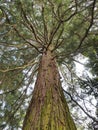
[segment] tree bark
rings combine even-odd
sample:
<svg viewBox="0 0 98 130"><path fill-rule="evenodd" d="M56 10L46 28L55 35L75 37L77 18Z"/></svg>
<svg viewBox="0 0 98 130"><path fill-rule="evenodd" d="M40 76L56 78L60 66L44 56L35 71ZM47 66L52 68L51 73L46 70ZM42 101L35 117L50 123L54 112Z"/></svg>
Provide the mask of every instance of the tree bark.
<svg viewBox="0 0 98 130"><path fill-rule="evenodd" d="M45 54L44 52L43 55L41 59L38 74L37 79L35 85L31 102L27 111L23 125L23 130L76 130L76 127L70 114L68 106L64 96L60 81L60 77L57 66L56 67L56 62L51 51L48 50Z"/></svg>

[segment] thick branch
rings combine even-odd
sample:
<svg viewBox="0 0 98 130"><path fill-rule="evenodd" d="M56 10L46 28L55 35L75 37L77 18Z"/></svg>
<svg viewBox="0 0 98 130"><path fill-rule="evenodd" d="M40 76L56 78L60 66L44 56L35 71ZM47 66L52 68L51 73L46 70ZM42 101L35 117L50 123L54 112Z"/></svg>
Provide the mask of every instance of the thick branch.
<svg viewBox="0 0 98 130"><path fill-rule="evenodd" d="M42 8L42 16L44 28L44 33L45 45L48 41L48 34L47 25L45 19L45 13L44 15L45 11L43 5Z"/></svg>

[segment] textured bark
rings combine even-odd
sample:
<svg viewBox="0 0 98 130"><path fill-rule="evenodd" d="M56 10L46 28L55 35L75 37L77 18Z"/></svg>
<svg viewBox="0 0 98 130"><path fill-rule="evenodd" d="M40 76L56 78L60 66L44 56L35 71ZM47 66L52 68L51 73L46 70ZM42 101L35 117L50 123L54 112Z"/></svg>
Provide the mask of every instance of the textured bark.
<svg viewBox="0 0 98 130"><path fill-rule="evenodd" d="M69 110L64 96L60 81L60 76L57 68L55 59L53 57L52 53L49 51L47 51L47 52L43 54L40 64L38 73L37 80L35 86L35 88L33 92L33 96L29 107L23 124L23 130L76 130L76 127L74 123L72 118L71 118Z"/></svg>

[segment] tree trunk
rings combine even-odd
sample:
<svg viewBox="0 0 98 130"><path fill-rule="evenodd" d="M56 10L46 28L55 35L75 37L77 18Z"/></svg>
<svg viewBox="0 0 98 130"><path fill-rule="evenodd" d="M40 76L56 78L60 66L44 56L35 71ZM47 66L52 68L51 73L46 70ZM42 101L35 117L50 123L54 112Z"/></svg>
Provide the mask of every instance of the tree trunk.
<svg viewBox="0 0 98 130"><path fill-rule="evenodd" d="M47 52L43 54L40 64L38 74L37 79L33 93L33 96L24 121L23 126L23 130L76 130L76 127L70 115L69 109L64 96L60 81L60 77L57 66L56 67L56 62L52 55L51 51L47 51Z"/></svg>

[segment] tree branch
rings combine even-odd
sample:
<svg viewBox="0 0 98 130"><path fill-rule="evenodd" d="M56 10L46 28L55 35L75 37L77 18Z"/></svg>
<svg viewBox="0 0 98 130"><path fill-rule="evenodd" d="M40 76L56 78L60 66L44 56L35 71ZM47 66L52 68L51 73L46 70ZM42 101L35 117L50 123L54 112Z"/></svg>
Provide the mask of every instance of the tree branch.
<svg viewBox="0 0 98 130"><path fill-rule="evenodd" d="M42 53L37 47L30 42L25 39L23 35L21 35L14 25L12 26L13 28L16 32L20 38L21 38L27 43L34 48L40 53Z"/></svg>
<svg viewBox="0 0 98 130"><path fill-rule="evenodd" d="M31 65L35 65L37 62L32 61L34 62L30 61L29 63L22 66L19 66L15 68L9 68L4 70L0 70L0 72L5 73L11 71L19 70L20 69L24 69L29 66Z"/></svg>
<svg viewBox="0 0 98 130"><path fill-rule="evenodd" d="M36 31L34 25L29 21L27 16L22 6L22 3L20 1L21 9L22 13L26 21L32 30L33 33L35 38L38 43L42 42L40 38L36 33ZM40 40L40 41L39 42L39 40Z"/></svg>
<svg viewBox="0 0 98 130"><path fill-rule="evenodd" d="M45 44L48 42L48 32L47 25L45 19L44 13L45 9L44 11L44 6L42 6L42 16L44 28L44 38L46 43Z"/></svg>
<svg viewBox="0 0 98 130"><path fill-rule="evenodd" d="M96 0L94 0L92 4L91 17L91 19L90 24L85 33L81 40L79 45L75 51L75 52L80 49L86 37L87 37L90 30L93 24L94 18L94 11L96 3Z"/></svg>
<svg viewBox="0 0 98 130"><path fill-rule="evenodd" d="M75 104L81 108L81 109L87 116L93 120L93 121L98 122L96 118L87 113L79 103L72 97L70 93L63 89L63 90L71 99Z"/></svg>
<svg viewBox="0 0 98 130"><path fill-rule="evenodd" d="M57 20L57 23L55 27L53 27L52 31L51 31L49 39L50 39L49 43L47 47L48 48L52 43L52 41L55 35L63 23L64 23L70 20L77 12L77 7L76 8L74 12L74 13L71 14L68 18L64 19L63 17L64 17L66 12L69 10L70 10L74 7L77 6L76 3L74 4L76 5L69 8L63 12L62 13L60 18L57 18L60 20Z"/></svg>

